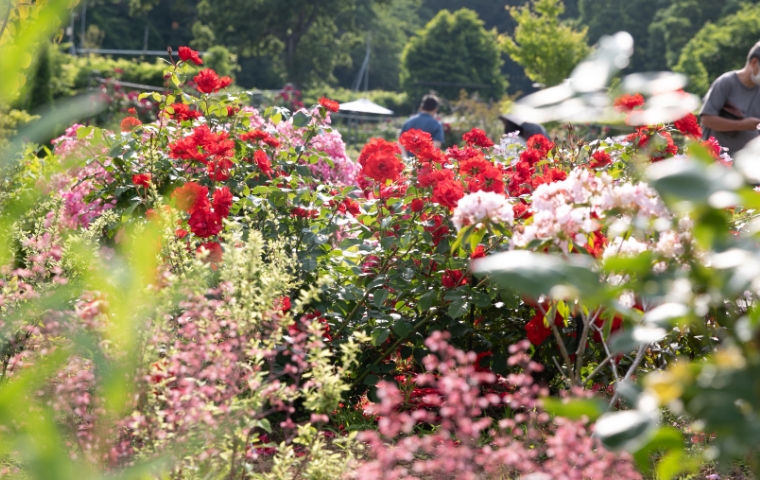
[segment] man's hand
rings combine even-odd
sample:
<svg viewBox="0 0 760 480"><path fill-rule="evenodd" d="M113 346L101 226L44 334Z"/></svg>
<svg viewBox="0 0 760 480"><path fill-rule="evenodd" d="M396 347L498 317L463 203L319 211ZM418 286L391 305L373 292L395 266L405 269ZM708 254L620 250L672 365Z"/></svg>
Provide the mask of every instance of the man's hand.
<svg viewBox="0 0 760 480"><path fill-rule="evenodd" d="M716 115L702 115L702 125L707 128L720 132L743 131L756 130L760 122L760 118L754 117L750 117L737 120L724 118Z"/></svg>

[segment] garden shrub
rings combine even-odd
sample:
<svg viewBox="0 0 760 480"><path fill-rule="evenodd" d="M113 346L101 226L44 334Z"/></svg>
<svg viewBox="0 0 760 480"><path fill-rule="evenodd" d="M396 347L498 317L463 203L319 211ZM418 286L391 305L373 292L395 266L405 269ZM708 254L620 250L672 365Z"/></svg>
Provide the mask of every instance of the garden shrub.
<svg viewBox="0 0 760 480"><path fill-rule="evenodd" d="M524 146L507 134L496 143L480 128L464 133L462 145L439 151L425 132L407 131L399 141L413 157L402 159L397 142L372 138L352 162L330 118L339 103L323 97L310 109L250 108L247 93L227 90L233 79L180 62L167 69L169 93L140 95L155 102L158 116L152 123L129 111L116 131L74 124L40 160L31 150L12 180L24 203L1 203L10 249L0 273L3 347L0 419L10 440L0 450L18 472L33 473L49 444L64 468L127 474L150 467L157 477L331 478L379 471L402 478L573 472L595 478L614 470L620 478L637 478L631 462L647 470L652 450L666 450L662 465L688 465L681 435L657 424L657 408L678 400L690 415L727 435L720 454L735 459L755 425L734 433L692 399L698 389L714 388L710 359L699 382L676 367L678 357L698 358L713 350L715 339L728 339L715 354L715 366L750 375L756 364L730 348L732 340L750 352L751 327L737 336L728 329L740 315L755 315L747 272L720 273L738 265L734 258L715 256L723 244L749 249L730 234L728 205L738 218L759 205L755 193L724 165L732 161L714 140L703 141L693 114L668 125L641 126L626 137L590 141L533 136ZM643 395L630 385L635 375L665 368L667 382L646 375ZM630 96L616 103L625 112L641 109L644 98ZM736 408L729 420L754 419L752 408ZM587 393L614 385L613 399ZM58 431L60 443L31 432ZM612 407L636 407L607 414L603 399ZM661 386L682 383L675 394ZM742 405L754 405L743 389Z"/></svg>

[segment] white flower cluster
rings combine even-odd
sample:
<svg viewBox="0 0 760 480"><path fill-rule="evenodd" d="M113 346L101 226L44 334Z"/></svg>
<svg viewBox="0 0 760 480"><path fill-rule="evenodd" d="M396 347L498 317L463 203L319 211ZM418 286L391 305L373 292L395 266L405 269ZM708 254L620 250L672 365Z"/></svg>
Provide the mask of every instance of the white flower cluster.
<svg viewBox="0 0 760 480"><path fill-rule="evenodd" d="M597 230L600 226L597 220L605 218L609 210L618 209L646 219L663 218L670 218L670 214L656 192L644 183L615 185L612 178L604 172L599 176L587 169L576 169L569 174L566 180L541 185L535 191L532 199L533 223L525 226L523 232L515 232L512 242L512 248L522 248L534 240L553 240L560 244L574 238L580 233L588 234Z"/></svg>
<svg viewBox="0 0 760 480"><path fill-rule="evenodd" d="M466 195L459 200L452 217L452 221L457 229L461 230L463 227L487 221L497 223L501 223L512 224L514 217L513 210L513 206L505 196L497 193L479 191L474 193Z"/></svg>

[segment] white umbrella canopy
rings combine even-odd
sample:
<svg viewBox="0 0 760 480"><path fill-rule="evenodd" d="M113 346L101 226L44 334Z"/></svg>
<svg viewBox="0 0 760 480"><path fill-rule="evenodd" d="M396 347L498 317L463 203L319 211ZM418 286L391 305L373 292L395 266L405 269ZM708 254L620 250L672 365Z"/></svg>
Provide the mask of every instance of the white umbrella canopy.
<svg viewBox="0 0 760 480"><path fill-rule="evenodd" d="M393 115L393 111L376 104L368 99L362 98L357 100L340 104L340 112L347 112L362 113L384 115Z"/></svg>

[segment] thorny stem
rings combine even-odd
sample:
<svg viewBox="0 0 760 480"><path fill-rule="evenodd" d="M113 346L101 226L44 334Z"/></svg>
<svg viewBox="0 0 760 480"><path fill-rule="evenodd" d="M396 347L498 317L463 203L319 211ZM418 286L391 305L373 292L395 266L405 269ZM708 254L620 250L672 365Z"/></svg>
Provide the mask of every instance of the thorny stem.
<svg viewBox="0 0 760 480"><path fill-rule="evenodd" d="M548 322L559 348L567 367L568 371L568 375L572 383L577 385L576 379L572 372L572 363L559 331L554 323L553 319L547 319ZM540 304L538 307L546 319L547 314L543 307Z"/></svg>
<svg viewBox="0 0 760 480"><path fill-rule="evenodd" d="M376 365L387 357L387 356L398 348L402 342L406 341L407 336L415 332L421 327L429 322L435 315L435 310L434 310L413 327L409 334L401 337L384 352L371 364L367 368L352 384L353 388L365 379L370 372L369 368Z"/></svg>
<svg viewBox="0 0 760 480"><path fill-rule="evenodd" d="M581 317L583 321L583 330L581 335L576 353L576 362L574 374L575 379L580 383L580 373L586 346L586 344L590 327L596 320L600 314L601 310L599 308L590 318L581 312Z"/></svg>
<svg viewBox="0 0 760 480"><path fill-rule="evenodd" d="M346 317L340 327L337 331L333 338L336 339L341 335L349 323L352 318L367 299L370 293L371 289L368 288L365 292L362 298L356 305L352 310ZM375 278L379 276L384 274L389 266L391 258L394 256L398 249L395 245L392 250L385 260L378 274Z"/></svg>
<svg viewBox="0 0 760 480"><path fill-rule="evenodd" d="M649 346L645 344L640 346L635 359L623 379L624 382L629 379L643 358L644 354ZM619 396L619 384L617 388L616 386L616 391L607 409L612 408Z"/></svg>

